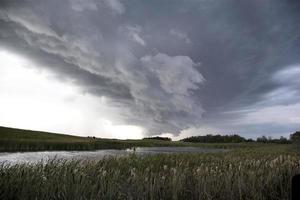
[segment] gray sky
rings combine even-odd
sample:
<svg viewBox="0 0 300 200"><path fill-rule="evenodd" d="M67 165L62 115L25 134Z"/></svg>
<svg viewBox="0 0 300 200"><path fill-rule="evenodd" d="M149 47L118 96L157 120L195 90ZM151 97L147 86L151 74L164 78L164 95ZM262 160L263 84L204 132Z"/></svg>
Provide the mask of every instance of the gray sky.
<svg viewBox="0 0 300 200"><path fill-rule="evenodd" d="M88 0L1 0L0 5L0 107L0 125L43 130L72 133L80 135L96 135L100 137L136 138L148 135L167 135L178 139L186 136L212 133L225 134L235 133L247 137L266 135L277 137L281 135L286 136L300 128L300 3L295 0L251 0L247 1L231 0Z"/></svg>

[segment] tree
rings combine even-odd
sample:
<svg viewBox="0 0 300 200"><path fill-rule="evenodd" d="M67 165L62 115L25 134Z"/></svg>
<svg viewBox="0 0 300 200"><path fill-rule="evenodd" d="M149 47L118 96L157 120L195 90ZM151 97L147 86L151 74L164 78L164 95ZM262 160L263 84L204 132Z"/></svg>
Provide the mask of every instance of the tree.
<svg viewBox="0 0 300 200"><path fill-rule="evenodd" d="M201 136L194 136L182 139L181 141L185 142L202 143L236 143L245 142L246 140L246 139L240 136L235 134L233 135L215 135L207 134L209 135Z"/></svg>
<svg viewBox="0 0 300 200"><path fill-rule="evenodd" d="M298 131L290 135L290 140L294 143L300 143L300 132Z"/></svg>
<svg viewBox="0 0 300 200"><path fill-rule="evenodd" d="M268 138L265 136L261 136L263 137L258 137L256 141L258 142L267 143L268 142Z"/></svg>
<svg viewBox="0 0 300 200"><path fill-rule="evenodd" d="M157 136L153 137L147 137L142 139L145 140L157 140L168 141L172 141L172 139L168 137L164 137Z"/></svg>

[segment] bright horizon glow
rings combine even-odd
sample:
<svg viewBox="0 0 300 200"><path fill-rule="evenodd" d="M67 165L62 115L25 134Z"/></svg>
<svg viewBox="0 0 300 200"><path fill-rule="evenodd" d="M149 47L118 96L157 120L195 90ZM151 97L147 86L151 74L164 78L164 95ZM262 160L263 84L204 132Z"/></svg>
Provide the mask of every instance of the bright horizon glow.
<svg viewBox="0 0 300 200"><path fill-rule="evenodd" d="M118 118L118 114L117 110L109 106L105 97L99 98L92 95L81 92L79 88L70 82L61 82L56 79L54 74L45 70L39 70L28 60L22 57L6 51L0 50L1 67L0 68L0 126L54 132L84 136L94 136L106 138L131 139L139 139L143 137L143 128L136 126L122 124Z"/></svg>

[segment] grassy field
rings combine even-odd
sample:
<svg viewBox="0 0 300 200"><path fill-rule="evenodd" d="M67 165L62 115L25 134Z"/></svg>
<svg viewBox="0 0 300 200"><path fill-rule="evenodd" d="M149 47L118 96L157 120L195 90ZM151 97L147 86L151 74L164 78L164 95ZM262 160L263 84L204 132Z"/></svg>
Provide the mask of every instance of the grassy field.
<svg viewBox="0 0 300 200"><path fill-rule="evenodd" d="M208 199L219 199L223 200L234 199L290 199L291 188L290 184L292 176L300 172L300 154L290 145L262 145L251 148L241 148L225 153L210 153L159 155L142 157L134 156L118 158L108 157L99 161L76 161L54 160L47 163L41 163L33 165L0 165L0 199L114 199Z"/></svg>
<svg viewBox="0 0 300 200"><path fill-rule="evenodd" d="M99 161L51 160L47 162L29 165L25 164L12 165L6 164L0 164L0 199L109 199L203 199L207 200L218 199L224 200L233 199L290 199L292 176L300 173L300 147L290 144L238 143L234 144L202 144L149 140L128 140L96 139L49 133L5 128L1 127L0 132L0 151L7 151L67 150L90 150L110 148L128 148L134 146L195 146L211 148L226 148L232 150L221 153L199 153L156 155L142 157L134 155L120 158L108 157Z"/></svg>
<svg viewBox="0 0 300 200"><path fill-rule="evenodd" d="M0 152L30 151L69 150L86 150L109 149L121 149L140 146L188 146L188 143L178 142L161 141L155 140L127 140L107 139L103 139L88 137L81 137L69 135L35 131L0 127Z"/></svg>
<svg viewBox="0 0 300 200"><path fill-rule="evenodd" d="M240 143L232 144L199 144L195 143L167 141L153 140L125 140L109 139L86 137L81 137L69 135L43 132L27 130L8 128L4 127L0 127L0 152L6 152L29 151L46 151L63 150L86 150L109 149L122 149L134 147L141 147L164 146L198 146L210 148L210 147L217 148L229 148L250 147L250 148L259 144Z"/></svg>

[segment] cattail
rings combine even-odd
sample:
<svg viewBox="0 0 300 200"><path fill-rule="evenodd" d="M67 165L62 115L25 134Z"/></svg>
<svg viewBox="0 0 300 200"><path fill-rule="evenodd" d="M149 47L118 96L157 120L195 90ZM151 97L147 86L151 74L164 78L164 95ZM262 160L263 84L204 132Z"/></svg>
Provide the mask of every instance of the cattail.
<svg viewBox="0 0 300 200"><path fill-rule="evenodd" d="M150 170L150 168L148 167L144 170L147 172L151 171Z"/></svg>
<svg viewBox="0 0 300 200"><path fill-rule="evenodd" d="M45 181L47 180L47 177L44 175L42 175L42 180Z"/></svg>
<svg viewBox="0 0 300 200"><path fill-rule="evenodd" d="M171 168L172 173L175 174L176 174L176 168Z"/></svg>
<svg viewBox="0 0 300 200"><path fill-rule="evenodd" d="M281 155L280 154L279 159L280 163L284 162L283 161L283 156Z"/></svg>
<svg viewBox="0 0 300 200"><path fill-rule="evenodd" d="M207 166L205 169L205 172L208 172L209 170Z"/></svg>
<svg viewBox="0 0 300 200"><path fill-rule="evenodd" d="M136 172L135 174L136 169L134 168L132 168L130 172L131 176L134 177L136 176Z"/></svg>
<svg viewBox="0 0 300 200"><path fill-rule="evenodd" d="M164 165L163 168L165 170L169 169L168 168L167 165Z"/></svg>

